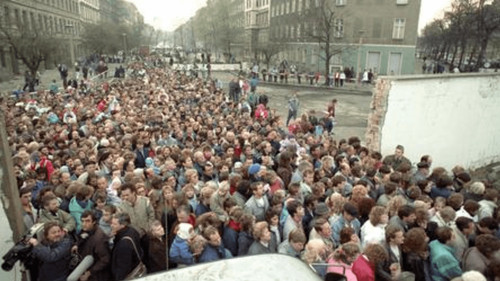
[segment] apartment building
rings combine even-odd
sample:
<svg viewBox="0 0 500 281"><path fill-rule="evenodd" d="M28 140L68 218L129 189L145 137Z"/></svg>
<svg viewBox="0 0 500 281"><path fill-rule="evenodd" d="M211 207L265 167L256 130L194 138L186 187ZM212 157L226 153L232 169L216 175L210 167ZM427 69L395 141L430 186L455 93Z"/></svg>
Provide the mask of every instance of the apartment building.
<svg viewBox="0 0 500 281"><path fill-rule="evenodd" d="M331 72L335 69L352 68L357 72L368 68L380 75L397 75L414 73L417 31L421 0L326 0L331 10L334 14L333 35L330 41L338 53L330 60ZM324 20L322 2L325 0L270 0L270 24L269 41L274 42L280 42L283 50L276 59L276 63L286 59L290 64L294 64L304 71L323 71L324 62L324 52L321 48L322 44L315 39L319 36L321 21Z"/></svg>

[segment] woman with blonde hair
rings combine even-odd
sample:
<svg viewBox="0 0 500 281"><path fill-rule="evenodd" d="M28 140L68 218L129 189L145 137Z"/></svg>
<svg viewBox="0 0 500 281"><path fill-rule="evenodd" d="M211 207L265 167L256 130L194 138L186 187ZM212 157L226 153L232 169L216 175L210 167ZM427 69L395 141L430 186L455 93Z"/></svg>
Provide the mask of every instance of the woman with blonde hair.
<svg viewBox="0 0 500 281"><path fill-rule="evenodd" d="M356 276L352 271L352 264L357 258L360 253L360 249L358 244L351 242L342 245L335 250L333 254L328 261L328 265L327 272L331 272L341 274L345 276L348 281L356 281L358 280Z"/></svg>
<svg viewBox="0 0 500 281"><path fill-rule="evenodd" d="M323 278L326 274L326 266L327 268L325 253L326 255L327 249L326 244L320 239L311 239L306 245L303 253L301 259L308 265L313 269L313 271Z"/></svg>
<svg viewBox="0 0 500 281"><path fill-rule="evenodd" d="M333 193L330 197L327 198L325 202L329 208L330 210L330 216L328 220L331 225L339 218L342 216L343 206L345 202L345 199L341 194L337 193Z"/></svg>
<svg viewBox="0 0 500 281"><path fill-rule="evenodd" d="M389 201L387 204L387 209L389 217L397 216L399 208L402 206L407 204L407 200L402 196L400 195L398 195L389 200Z"/></svg>

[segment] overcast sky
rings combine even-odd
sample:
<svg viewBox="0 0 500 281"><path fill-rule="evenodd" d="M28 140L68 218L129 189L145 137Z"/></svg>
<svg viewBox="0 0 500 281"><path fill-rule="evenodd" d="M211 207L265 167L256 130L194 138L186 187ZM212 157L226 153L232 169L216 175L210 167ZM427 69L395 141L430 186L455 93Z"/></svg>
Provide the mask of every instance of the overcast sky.
<svg viewBox="0 0 500 281"><path fill-rule="evenodd" d="M206 0L128 0L133 3L134 3L145 19L145 22L163 30L172 31L195 14L196 10L206 5ZM425 25L436 17L442 17L444 8L449 7L452 0L422 0L422 5L420 14L419 29L420 31Z"/></svg>

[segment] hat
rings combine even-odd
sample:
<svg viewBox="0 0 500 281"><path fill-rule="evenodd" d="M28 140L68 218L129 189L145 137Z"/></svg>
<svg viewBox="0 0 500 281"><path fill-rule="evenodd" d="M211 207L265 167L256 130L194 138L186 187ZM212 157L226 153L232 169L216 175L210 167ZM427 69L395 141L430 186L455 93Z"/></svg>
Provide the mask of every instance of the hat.
<svg viewBox="0 0 500 281"><path fill-rule="evenodd" d="M429 164L426 162L419 162L417 165L417 166L419 169L424 168L428 169L429 168Z"/></svg>
<svg viewBox="0 0 500 281"><path fill-rule="evenodd" d="M236 169L237 169L241 168L243 164L242 163L238 161L239 162L235 162L234 167Z"/></svg>
<svg viewBox="0 0 500 281"><path fill-rule="evenodd" d="M104 139L101 139L100 144L100 146L107 147L111 144L109 142L106 138L102 138Z"/></svg>
<svg viewBox="0 0 500 281"><path fill-rule="evenodd" d="M343 208L344 212L346 212L351 215L351 216L356 217L358 216L358 212L357 207L350 203L345 203L345 204Z"/></svg>
<svg viewBox="0 0 500 281"><path fill-rule="evenodd" d="M250 176L255 174L259 172L260 170L260 165L258 164L253 164L249 167L248 172L248 173Z"/></svg>
<svg viewBox="0 0 500 281"><path fill-rule="evenodd" d="M315 215L320 216L321 216L325 215L329 213L329 209L327 205L324 203L318 203L314 211Z"/></svg>
<svg viewBox="0 0 500 281"><path fill-rule="evenodd" d="M178 236L183 239L186 240L192 237L192 233L190 233L190 230L193 229L192 225L188 223L180 223L179 225L179 229L177 233Z"/></svg>

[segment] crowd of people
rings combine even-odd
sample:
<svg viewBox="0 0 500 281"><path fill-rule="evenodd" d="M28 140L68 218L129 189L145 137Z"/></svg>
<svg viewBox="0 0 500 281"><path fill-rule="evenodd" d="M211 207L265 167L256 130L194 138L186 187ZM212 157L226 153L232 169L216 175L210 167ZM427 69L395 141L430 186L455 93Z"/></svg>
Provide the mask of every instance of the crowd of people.
<svg viewBox="0 0 500 281"><path fill-rule="evenodd" d="M313 125L307 115L290 118L292 130L287 130L281 116L274 116L264 97L248 108L247 95L229 98L226 90L218 88L213 80L191 77L169 68L149 67L146 61L129 63L128 70L144 73L140 77L115 80L85 92L42 92L1 100L26 229L38 222L45 223L44 232L30 240L39 263L30 269L37 280L67 280L72 253L93 257L93 263L78 280L124 280L144 264L150 273L234 257L272 253L279 253L303 260L318 276L343 275L348 281L393 280L494 280L500 276L498 191L486 182L473 180L467 171L458 165L451 171L432 165L432 156L425 155L413 162L404 156L404 146L397 146L394 154L385 156L364 147L358 137L336 140L326 129L317 134L321 122Z"/></svg>

